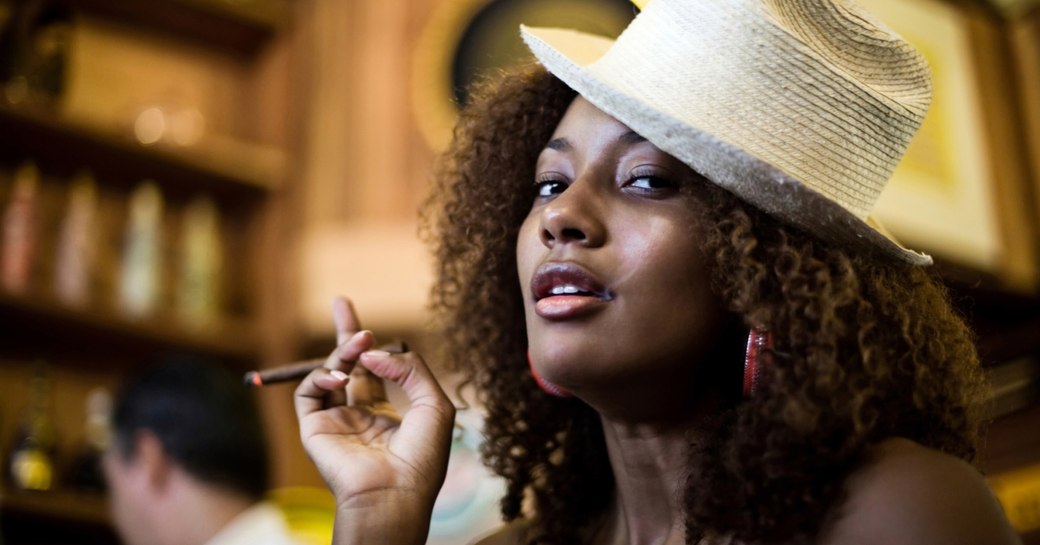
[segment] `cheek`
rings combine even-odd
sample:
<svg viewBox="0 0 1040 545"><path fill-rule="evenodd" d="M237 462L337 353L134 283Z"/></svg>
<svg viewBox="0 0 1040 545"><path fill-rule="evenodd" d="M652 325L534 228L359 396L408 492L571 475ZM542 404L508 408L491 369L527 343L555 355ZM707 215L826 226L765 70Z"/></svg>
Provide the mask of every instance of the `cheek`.
<svg viewBox="0 0 1040 545"><path fill-rule="evenodd" d="M540 239L539 222L530 215L521 226L516 240L516 254L517 270L520 281L520 287L525 300L529 300L530 294L529 281L533 275L539 259L545 249Z"/></svg>
<svg viewBox="0 0 1040 545"><path fill-rule="evenodd" d="M125 484L113 470L105 468L105 475L108 491L109 502L113 511L121 511L125 495Z"/></svg>
<svg viewBox="0 0 1040 545"><path fill-rule="evenodd" d="M132 478L132 474L123 463L113 458L113 454L108 454L102 458L102 469L108 489L108 494L110 503L117 516L126 512L134 507L133 494L133 487L135 483Z"/></svg>
<svg viewBox="0 0 1040 545"><path fill-rule="evenodd" d="M638 296L633 303L650 316L658 319L648 319L644 323L648 328L653 324L667 328L669 324L680 329L694 328L699 329L712 324L721 313L721 304L711 288L710 277L706 260L697 238L686 226L663 222L650 231L641 234L627 245L631 250L625 262L633 266L627 282Z"/></svg>
<svg viewBox="0 0 1040 545"><path fill-rule="evenodd" d="M677 289L687 289L698 284L698 280L707 280L707 266L705 257L701 247L701 238L688 225L688 221L674 218L658 218L639 229L632 227L622 232L620 246L626 249L626 257L624 261L634 269L632 274L644 277L643 286Z"/></svg>

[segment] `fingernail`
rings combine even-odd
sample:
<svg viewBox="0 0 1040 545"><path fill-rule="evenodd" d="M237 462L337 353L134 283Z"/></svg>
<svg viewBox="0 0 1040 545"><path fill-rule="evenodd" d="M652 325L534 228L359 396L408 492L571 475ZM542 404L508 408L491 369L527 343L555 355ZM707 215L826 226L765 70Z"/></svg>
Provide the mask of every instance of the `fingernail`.
<svg viewBox="0 0 1040 545"><path fill-rule="evenodd" d="M360 336L367 334L371 334L373 333L369 330L361 330L354 334L351 338L351 340L357 339Z"/></svg>
<svg viewBox="0 0 1040 545"><path fill-rule="evenodd" d="M362 352L362 356L379 357L383 357L390 356L389 352L381 350L370 350L363 353Z"/></svg>
<svg viewBox="0 0 1040 545"><path fill-rule="evenodd" d="M345 372L338 370L331 370L330 373L332 376L339 380L345 380L349 377L348 376Z"/></svg>

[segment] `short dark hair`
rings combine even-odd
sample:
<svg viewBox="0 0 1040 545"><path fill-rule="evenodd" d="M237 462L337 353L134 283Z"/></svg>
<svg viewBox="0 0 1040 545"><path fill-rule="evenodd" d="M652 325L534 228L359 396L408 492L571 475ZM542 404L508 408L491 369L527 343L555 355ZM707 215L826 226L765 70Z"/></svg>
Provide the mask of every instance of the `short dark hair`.
<svg viewBox="0 0 1040 545"><path fill-rule="evenodd" d="M121 455L131 460L135 454L134 439L138 431L147 430L157 435L166 453L188 472L200 479L245 494L254 499L260 499L268 490L268 451L261 418L254 395L218 363L185 356L169 357L151 367L126 384L117 400L113 416L113 430L115 445Z"/></svg>

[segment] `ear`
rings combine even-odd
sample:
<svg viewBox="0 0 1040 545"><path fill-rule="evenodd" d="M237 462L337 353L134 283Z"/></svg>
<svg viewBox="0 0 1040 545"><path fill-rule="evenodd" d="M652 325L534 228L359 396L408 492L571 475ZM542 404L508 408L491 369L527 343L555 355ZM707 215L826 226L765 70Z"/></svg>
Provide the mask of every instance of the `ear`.
<svg viewBox="0 0 1040 545"><path fill-rule="evenodd" d="M159 438L152 432L148 430L139 430L135 436L134 462L149 488L157 492L164 490L169 483L171 473L173 469L173 462L166 452Z"/></svg>

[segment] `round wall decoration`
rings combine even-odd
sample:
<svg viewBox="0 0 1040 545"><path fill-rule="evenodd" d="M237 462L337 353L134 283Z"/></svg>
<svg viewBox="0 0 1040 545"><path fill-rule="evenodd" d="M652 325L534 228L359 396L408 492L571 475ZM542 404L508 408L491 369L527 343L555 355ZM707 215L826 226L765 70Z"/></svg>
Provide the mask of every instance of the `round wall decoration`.
<svg viewBox="0 0 1040 545"><path fill-rule="evenodd" d="M445 0L434 14L419 40L414 59L412 88L413 106L421 129L429 144L436 150L442 149L448 142L458 108L468 102L467 89L471 83L490 72L534 60L519 37L519 25L570 28L612 37L618 35L633 18L638 8L629 0Z"/></svg>

